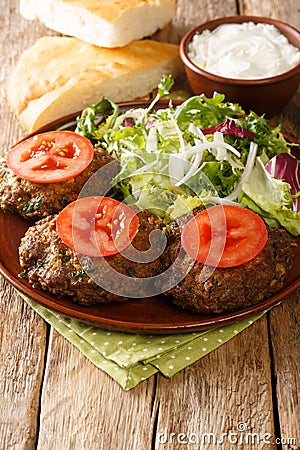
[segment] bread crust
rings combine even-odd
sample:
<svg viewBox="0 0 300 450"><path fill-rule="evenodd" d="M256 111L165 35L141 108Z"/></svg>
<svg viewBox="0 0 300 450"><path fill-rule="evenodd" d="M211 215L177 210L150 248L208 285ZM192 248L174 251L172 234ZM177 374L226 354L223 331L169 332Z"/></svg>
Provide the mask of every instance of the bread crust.
<svg viewBox="0 0 300 450"><path fill-rule="evenodd" d="M31 133L50 122L72 113L76 113L85 107L87 103L97 103L105 96L116 102L131 100L148 95L157 86L163 74L172 74L174 78L181 74L183 69L179 58L177 45L148 40L135 41L124 47L111 49L94 46L71 37L47 36L38 40L35 45L26 50L21 57L9 81L7 93L8 103L19 119L24 130Z"/></svg>
<svg viewBox="0 0 300 450"><path fill-rule="evenodd" d="M73 36L90 43L100 46L110 47L123 46L134 40L149 36L172 20L176 13L176 4L174 0L110 0L108 5L108 0L45 0L41 1L31 0L20 0L20 12L26 19L38 19L51 29L66 35Z"/></svg>

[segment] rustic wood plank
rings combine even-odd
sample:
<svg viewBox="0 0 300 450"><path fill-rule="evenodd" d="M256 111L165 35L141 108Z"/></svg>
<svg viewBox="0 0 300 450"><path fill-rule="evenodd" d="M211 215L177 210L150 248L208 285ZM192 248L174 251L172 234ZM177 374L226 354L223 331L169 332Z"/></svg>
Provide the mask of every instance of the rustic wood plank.
<svg viewBox="0 0 300 450"><path fill-rule="evenodd" d="M188 30L201 23L215 18L221 15L228 16L237 13L237 6L235 0L229 0L225 2L220 0L204 0L200 2L196 2L193 0L177 0L177 13L171 24L166 27L154 36L155 40L159 35L159 40L171 42L179 44L180 40Z"/></svg>
<svg viewBox="0 0 300 450"><path fill-rule="evenodd" d="M299 417L299 396L300 388L299 383L300 361L299 352L300 344L299 321L299 303L300 295L299 291L284 300L280 307L273 309L270 314L270 332L273 360L273 374L275 386L275 415L278 421L276 438L281 440L283 448L298 449L300 444ZM263 15L285 21L300 29L300 21L299 6L296 1L291 0L284 2L274 0L267 2L262 2L255 0L241 1L240 13L259 15ZM296 139L300 140L299 119L300 97L300 88L290 103L281 114L272 119L272 123L281 123L284 131Z"/></svg>
<svg viewBox="0 0 300 450"><path fill-rule="evenodd" d="M297 1L293 0L284 0L286 1L276 0L261 1L259 0L239 0L238 2L239 4L240 14L251 15L263 16L272 18L277 19L288 22L296 27L299 27L300 20L299 15L299 5Z"/></svg>
<svg viewBox="0 0 300 450"><path fill-rule="evenodd" d="M262 318L241 334L237 339L233 339L182 372L178 374L170 382L159 376L157 385L156 406L158 415L156 445L155 450L162 448L160 444L169 437L163 448L167 450L177 448L178 440L182 439L188 443L183 448L195 449L194 443L198 444L201 449L211 448L218 449L225 449L236 448L238 438L242 448L252 449L263 448L257 446L257 438L253 435L268 433L274 435L273 411L271 393L272 389L269 359L268 333L266 318ZM239 430L243 425L246 429L244 435ZM251 434L247 439L246 433ZM252 433L254 442L252 443Z"/></svg>
<svg viewBox="0 0 300 450"><path fill-rule="evenodd" d="M284 300L280 307L273 309L270 314L270 332L273 361L273 374L275 386L275 414L279 422L277 426L277 439L282 438L282 448L298 449L300 445L299 430L299 377L300 365L299 350L300 346L299 323L299 303L300 295L299 291ZM239 1L241 14L263 15L285 21L300 29L300 23L299 4L293 0L283 2L279 0L272 0L265 2L254 0ZM299 118L300 104L300 88L290 103L281 114L272 119L272 123L281 123L284 131L296 139L300 140ZM290 443L284 444L284 439L291 439Z"/></svg>
<svg viewBox="0 0 300 450"><path fill-rule="evenodd" d="M83 449L87 450L104 449L122 450L127 449L136 449L150 450L155 418L152 415L152 407L155 384L155 377L144 382L132 391L124 392L115 381L103 372L92 365L76 348L69 344L64 338L54 331L50 336L49 357L47 363L41 408L41 424L39 437L38 450L53 449Z"/></svg>
<svg viewBox="0 0 300 450"><path fill-rule="evenodd" d="M1 362L0 369L1 391L0 438L1 448L6 449L30 450L35 448L38 430L40 393L43 376L44 359L47 325L26 304L15 292L13 288L1 278L0 283L0 356ZM23 134L20 126L6 104L6 84L11 70L23 50L34 42L35 38L44 32L38 27L29 28L28 22L20 20L17 10L17 1L0 0L0 31L1 53L0 78L0 94L1 98L0 109L0 149L5 151L19 139Z"/></svg>
<svg viewBox="0 0 300 450"><path fill-rule="evenodd" d="M18 0L8 1L10 0L0 0L0 28L1 32L0 36L1 50L0 84L1 104L1 134L0 139L1 145L0 149L6 149L13 144L24 135L21 127L15 117L10 111L6 102L6 87L11 73L23 51L35 43L38 38L44 35L56 34L36 21L30 21L26 20L19 14L18 7Z"/></svg>
<svg viewBox="0 0 300 450"><path fill-rule="evenodd" d="M2 449L22 449L30 450L35 448L37 430L39 418L39 403L44 364L44 353L46 342L46 325L1 277L0 282L0 292L4 293L0 296L0 350L1 360L0 369L1 391L0 440Z"/></svg>
<svg viewBox="0 0 300 450"><path fill-rule="evenodd" d="M275 384L277 401L280 437L283 444L289 442L289 447L282 448L299 449L300 443L299 410L300 376L300 329L299 325L300 321L300 292L298 291L286 298L279 307L273 309L270 314L270 332L271 338L274 369Z"/></svg>

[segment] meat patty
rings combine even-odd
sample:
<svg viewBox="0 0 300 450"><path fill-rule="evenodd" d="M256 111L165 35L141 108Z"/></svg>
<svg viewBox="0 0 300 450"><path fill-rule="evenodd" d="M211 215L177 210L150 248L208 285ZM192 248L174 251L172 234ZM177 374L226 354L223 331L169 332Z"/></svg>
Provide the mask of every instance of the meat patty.
<svg viewBox="0 0 300 450"><path fill-rule="evenodd" d="M294 239L283 229L274 229L267 227L268 233L268 240L263 250L253 259L239 266L228 268L216 268L212 270L188 256L181 247L181 231L185 223L189 220L191 216L185 216L171 223L168 232L168 245L163 257L163 267L164 271L171 267L181 251L183 255L173 274L173 282L166 294L170 295L174 303L195 313L223 313L242 309L258 303L274 294L281 289L293 263L294 255L293 247L295 243ZM205 281L205 273L207 269L212 273ZM194 214L200 211L196 210Z"/></svg>
<svg viewBox="0 0 300 450"><path fill-rule="evenodd" d="M110 277L111 282L115 284L110 268L114 269L118 273L131 277L134 284L134 278L141 278L152 277L161 272L161 262L159 258L149 262L143 263L131 261L119 253L105 258L98 258L80 257L76 252L65 245L60 238L56 231L56 216L48 216L29 228L21 241L19 249L20 263L23 268L23 276L31 283L33 287L45 290L57 296L71 296L75 302L86 305L116 301L125 301L129 299L123 294L122 285L118 285L118 295L103 288L92 280L83 268L87 265L93 265L92 270L102 270L101 275L107 278ZM134 249L144 252L150 248L149 237L151 231L162 229L162 222L154 219L149 213L143 211L138 214L139 220L139 229L132 243Z"/></svg>
<svg viewBox="0 0 300 450"><path fill-rule="evenodd" d="M99 148L95 148L94 158L90 164L81 174L76 177L66 181L53 183L32 183L21 178L8 168L6 162L6 157L3 156L0 160L0 208L7 211L17 213L27 219L32 219L36 220L60 211L68 204L77 199L78 195L89 178L102 167L115 160L109 156L105 151ZM118 171L116 169L112 176Z"/></svg>

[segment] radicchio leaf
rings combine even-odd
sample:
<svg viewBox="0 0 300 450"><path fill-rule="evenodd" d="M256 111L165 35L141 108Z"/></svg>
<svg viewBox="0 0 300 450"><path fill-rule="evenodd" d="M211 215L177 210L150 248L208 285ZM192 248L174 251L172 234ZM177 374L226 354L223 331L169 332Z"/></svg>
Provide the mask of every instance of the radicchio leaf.
<svg viewBox="0 0 300 450"><path fill-rule="evenodd" d="M132 121L128 118L125 118L124 123L125 127L132 127L134 126Z"/></svg>
<svg viewBox="0 0 300 450"><path fill-rule="evenodd" d="M298 160L294 157L288 153L280 153L271 159L268 163L265 168L270 174L273 178L280 179L290 184L291 188L291 195L296 195L300 190L300 164ZM298 213L300 210L300 197L298 197L293 199L294 208Z"/></svg>
<svg viewBox="0 0 300 450"><path fill-rule="evenodd" d="M217 131L221 132L223 134L228 134L236 136L241 138L248 137L253 139L256 135L250 131L241 126L236 125L234 120L233 119L229 119L227 118L224 122L216 126L204 129L202 131L204 135L211 134L212 134Z"/></svg>

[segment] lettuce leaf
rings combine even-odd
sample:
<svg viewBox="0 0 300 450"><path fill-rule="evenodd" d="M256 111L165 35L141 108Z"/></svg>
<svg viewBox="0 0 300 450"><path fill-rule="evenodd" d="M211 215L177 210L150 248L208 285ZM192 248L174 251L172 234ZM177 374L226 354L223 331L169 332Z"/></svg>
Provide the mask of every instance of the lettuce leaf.
<svg viewBox="0 0 300 450"><path fill-rule="evenodd" d="M174 203L168 208L167 213L170 218L172 220L178 217L180 217L188 213L197 207L203 204L200 198L199 197L189 196L178 195Z"/></svg>
<svg viewBox="0 0 300 450"><path fill-rule="evenodd" d="M300 200L299 196L300 190L300 163L295 157L288 153L282 153L272 158L266 166L266 170L271 174L271 176L277 179L280 179L290 184L290 191L293 197L293 202L295 211L300 212Z"/></svg>
<svg viewBox="0 0 300 450"><path fill-rule="evenodd" d="M277 228L281 226L287 229L292 235L296 236L300 234L300 213L293 211L293 198L290 192L290 185L282 180L272 178L270 174L266 171L261 159L257 158L256 162L248 182L243 184L242 189L242 193L239 197L239 203L247 206L264 218L267 223L271 226Z"/></svg>

